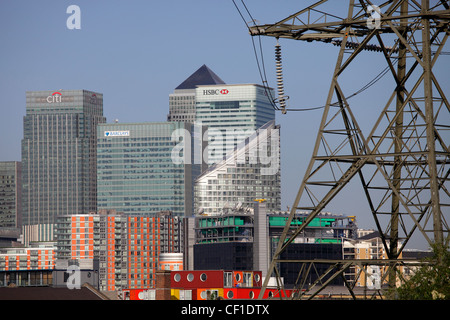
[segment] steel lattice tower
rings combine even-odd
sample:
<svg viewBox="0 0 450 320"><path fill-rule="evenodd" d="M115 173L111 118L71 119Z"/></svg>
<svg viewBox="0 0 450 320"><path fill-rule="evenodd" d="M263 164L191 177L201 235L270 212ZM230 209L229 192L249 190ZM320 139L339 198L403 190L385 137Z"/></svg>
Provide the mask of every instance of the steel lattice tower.
<svg viewBox="0 0 450 320"><path fill-rule="evenodd" d="M385 249L389 258L382 261L331 261L325 285L334 278L342 276L350 292L353 287L343 276L344 270L353 264L360 266L379 263L386 267L390 286L395 285L397 269L402 260L398 257L414 232L420 232L430 245L434 243L449 245L449 189L450 157L449 144L450 104L432 70L441 53L449 35L450 8L448 0L434 1L431 6L429 0L394 0L375 6L368 0L349 0L348 15L345 19L325 12L319 7L327 1L322 0L274 24L249 27L252 36L258 35L297 40L330 42L340 47L312 157L302 181L283 232L270 265L260 298L263 294L271 274L276 276L279 289L284 289L280 281L278 265L282 263L306 263L306 261L282 260L281 255L286 249L305 228L352 179L359 179L362 186ZM392 92L370 132L365 135L340 84L340 77L365 49L382 55L395 82ZM290 224L297 210L308 211L309 215L305 223L294 228ZM300 280L294 298L302 298ZM379 16L373 16L375 8L379 9ZM386 45L393 40L394 46Z"/></svg>

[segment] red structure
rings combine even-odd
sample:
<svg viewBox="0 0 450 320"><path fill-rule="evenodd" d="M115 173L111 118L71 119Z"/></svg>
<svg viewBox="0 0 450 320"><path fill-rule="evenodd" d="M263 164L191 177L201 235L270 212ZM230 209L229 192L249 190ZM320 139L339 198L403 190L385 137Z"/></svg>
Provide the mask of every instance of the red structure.
<svg viewBox="0 0 450 320"><path fill-rule="evenodd" d="M249 300L258 299L261 289L263 280L261 271L239 271L217 270L204 270L186 271L166 271L164 280L157 279L156 290L167 289L166 285L170 285L170 300L214 300L218 299L229 300ZM132 300L152 299L161 300L160 296L150 291L155 291L153 290L134 292L136 291L128 289L124 291L124 298ZM276 299L280 297L278 289L267 288L262 299ZM290 291L285 295L291 295ZM166 294L164 299L168 299ZM284 292L281 296L285 297Z"/></svg>

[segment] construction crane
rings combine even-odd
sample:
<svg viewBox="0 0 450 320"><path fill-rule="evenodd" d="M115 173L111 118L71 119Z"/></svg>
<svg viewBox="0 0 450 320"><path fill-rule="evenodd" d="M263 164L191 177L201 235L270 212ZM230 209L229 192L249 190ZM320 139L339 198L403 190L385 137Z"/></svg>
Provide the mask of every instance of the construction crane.
<svg viewBox="0 0 450 320"><path fill-rule="evenodd" d="M285 261L282 255L304 229L341 191L353 179L359 179L388 257L384 260L359 261L345 260L329 261L330 268L322 278L322 286L307 297L312 298L334 279L341 278L354 298L353 285L344 277L344 271L351 266L379 265L387 269L381 281L388 282L391 287L396 284L396 271L404 262L399 256L412 235L419 232L429 244L449 245L450 156L449 145L450 104L433 71L449 36L450 9L448 0L434 1L432 7L429 0L391 0L375 6L368 0L349 0L347 16L342 18L321 8L328 2L322 0L274 24L256 25L249 27L251 36L265 36L283 39L326 42L338 46L339 50L312 156L293 204L285 227L273 256L260 296L262 298L271 275L276 276L279 290L284 291L278 266L283 263L303 263L299 260ZM366 51L370 54L381 54L395 83L388 101L380 107L380 114L368 134L363 131L342 87L340 80L356 57ZM276 51L280 109L284 113L289 112L284 103L284 93L281 68L281 52L279 46ZM298 282L290 299L302 299L319 281L308 287ZM301 226L290 226L297 210L310 212L306 220ZM394 44L387 45L393 38Z"/></svg>

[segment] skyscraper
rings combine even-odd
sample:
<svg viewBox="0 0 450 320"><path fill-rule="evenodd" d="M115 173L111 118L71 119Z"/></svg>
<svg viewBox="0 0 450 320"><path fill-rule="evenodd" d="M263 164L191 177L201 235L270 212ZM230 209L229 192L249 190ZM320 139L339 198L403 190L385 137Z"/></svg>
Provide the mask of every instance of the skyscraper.
<svg viewBox="0 0 450 320"><path fill-rule="evenodd" d="M0 228L19 228L21 223L20 219L21 217L21 162L13 161L0 162Z"/></svg>
<svg viewBox="0 0 450 320"><path fill-rule="evenodd" d="M268 97L268 92L273 89L254 84L240 84L230 85L218 84L216 85L198 85L196 89L196 124L202 125L208 127L208 164L211 165L219 162L241 142L252 134L259 128L268 122L275 119L275 112Z"/></svg>
<svg viewBox="0 0 450 320"><path fill-rule="evenodd" d="M275 119L275 112L268 97L273 94L274 89L254 84L239 84L227 85L221 78L205 65L203 65L179 85L169 97L169 113L167 117L168 121L178 121L194 123L208 127L207 137L208 143L208 164L212 165L220 161L242 141L267 122Z"/></svg>
<svg viewBox="0 0 450 320"><path fill-rule="evenodd" d="M196 112L195 90L198 85L206 85L225 84L223 80L218 76L209 68L205 65L203 65L179 85L175 89L173 93L169 95L169 113L167 117L168 121L195 122Z"/></svg>
<svg viewBox="0 0 450 320"><path fill-rule="evenodd" d="M146 216L151 216L161 211L171 211L174 216L191 216L193 209L193 182L206 166L200 157L203 149L201 138L203 134L202 128L190 123L178 122L151 122L147 123L125 123L103 124L99 125L98 138L98 209L114 209L127 215Z"/></svg>
<svg viewBox="0 0 450 320"><path fill-rule="evenodd" d="M103 115L103 94L85 90L59 90L57 91L27 91L26 96L26 115L24 119L24 136L22 142L22 180L23 184L22 193L22 219L25 243L29 241L44 241L53 240L55 218L60 215L71 214L81 214L96 211L96 137L97 124L105 122Z"/></svg>
<svg viewBox="0 0 450 320"><path fill-rule="evenodd" d="M252 210L255 206L255 199L266 199L265 204L269 211L279 211L281 206L280 159L280 138L279 127L273 119L267 123L239 144L224 160L211 166L196 179L195 190L195 212L214 215L223 213L224 208L248 208Z"/></svg>

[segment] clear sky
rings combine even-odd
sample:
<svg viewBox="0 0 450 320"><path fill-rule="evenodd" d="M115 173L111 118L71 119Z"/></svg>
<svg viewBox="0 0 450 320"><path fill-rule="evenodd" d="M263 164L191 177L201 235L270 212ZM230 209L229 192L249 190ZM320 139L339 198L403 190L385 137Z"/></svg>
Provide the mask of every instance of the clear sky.
<svg viewBox="0 0 450 320"><path fill-rule="evenodd" d="M104 93L104 113L109 123L117 119L121 122L166 121L169 93L204 63L228 84L253 83L262 84L250 36L242 19L231 0L168 0L162 1L140 0L47 0L33 1L1 0L0 5L0 161L21 159L20 143L23 136L23 117L25 113L25 92L37 90L84 89ZM328 44L282 40L285 92L290 96L289 107L304 108L324 105L339 48ZM281 126L282 209L291 206L311 156L323 110L307 112L277 113L277 121ZM357 215L359 228L376 228L358 181L349 185L344 194L326 209L336 214ZM280 0L245 0L246 5L253 17L261 24L276 22L316 1ZM363 52L355 62L354 75L343 79L343 85L349 94L355 92L386 67L377 53ZM369 131L386 100L380 99L380 92L392 93L392 77L387 77L371 88L363 100L353 100L360 103L360 125ZM270 87L276 87L274 56L275 38L261 38L265 65ZM69 30L65 24L70 15L65 12L69 5L78 5L81 10L81 30ZM449 92L450 56L442 56L437 74L444 91ZM347 9L347 1L332 1L333 13L343 16ZM248 22L250 19L240 1L236 1ZM425 248L424 242L417 241L412 246Z"/></svg>

